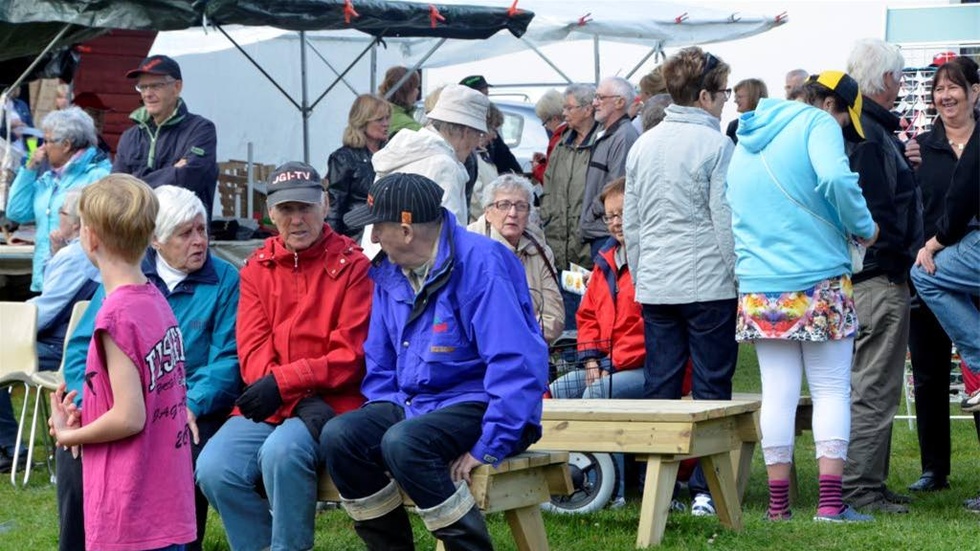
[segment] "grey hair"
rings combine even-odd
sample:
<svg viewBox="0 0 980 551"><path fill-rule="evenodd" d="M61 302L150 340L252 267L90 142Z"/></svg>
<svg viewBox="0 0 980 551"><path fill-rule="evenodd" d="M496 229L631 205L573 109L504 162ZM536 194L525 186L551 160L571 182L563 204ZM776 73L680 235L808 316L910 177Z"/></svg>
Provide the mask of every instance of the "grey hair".
<svg viewBox="0 0 980 551"><path fill-rule="evenodd" d="M627 107L633 103L636 93L634 86L627 80L621 77L607 77L602 80L601 83L608 84L615 90L616 94L623 98Z"/></svg>
<svg viewBox="0 0 980 551"><path fill-rule="evenodd" d="M596 89L594 85L590 84L581 84L575 83L566 87L562 96L572 96L578 106L587 106L591 105L595 96Z"/></svg>
<svg viewBox="0 0 980 551"><path fill-rule="evenodd" d="M848 58L847 67L847 73L856 80L862 93L868 95L876 95L885 91L884 74L901 75L905 61L900 49L895 45L876 38L865 38L857 41Z"/></svg>
<svg viewBox="0 0 980 551"><path fill-rule="evenodd" d="M72 188L65 193L61 207L73 221L77 222L80 218L78 210L78 205L83 189L81 188Z"/></svg>
<svg viewBox="0 0 980 551"><path fill-rule="evenodd" d="M73 150L83 149L97 145L97 139L93 118L78 106L71 106L65 109L53 111L46 115L42 122L41 128L51 134L55 141L69 141Z"/></svg>
<svg viewBox="0 0 980 551"><path fill-rule="evenodd" d="M542 122L547 122L549 119L562 116L562 106L563 96L556 90L550 89L535 103L535 113Z"/></svg>
<svg viewBox="0 0 980 551"><path fill-rule="evenodd" d="M526 196L528 202L533 208L534 188L530 181L524 177L510 173L506 173L497 177L484 187L482 197L482 206L486 209L493 203L498 192L511 190L523 192Z"/></svg>
<svg viewBox="0 0 980 551"><path fill-rule="evenodd" d="M646 131L658 125L665 117L665 108L672 103L672 99L670 95L666 93L662 93L654 96L647 100L644 104L641 113L641 119L643 130Z"/></svg>
<svg viewBox="0 0 980 551"><path fill-rule="evenodd" d="M469 126L462 124L434 119L428 118L428 124L430 125L440 134L444 137L462 137Z"/></svg>
<svg viewBox="0 0 980 551"><path fill-rule="evenodd" d="M154 236L159 243L166 243L172 236L177 227L194 219L198 216L203 217L206 225L207 221L206 211L202 202L195 194L187 189L169 185L163 185L153 190L159 202L159 209L157 213Z"/></svg>
<svg viewBox="0 0 980 551"><path fill-rule="evenodd" d="M788 72L787 71L786 78L788 80L791 78L798 78L804 80L810 75L806 70L799 68L801 69L795 69Z"/></svg>

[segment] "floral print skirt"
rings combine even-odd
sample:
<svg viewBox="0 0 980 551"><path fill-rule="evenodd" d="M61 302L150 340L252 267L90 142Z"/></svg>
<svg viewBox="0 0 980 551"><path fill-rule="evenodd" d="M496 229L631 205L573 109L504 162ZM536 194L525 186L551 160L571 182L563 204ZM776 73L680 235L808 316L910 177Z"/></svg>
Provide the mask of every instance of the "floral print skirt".
<svg viewBox="0 0 980 551"><path fill-rule="evenodd" d="M849 274L820 281L812 287L802 291L766 293L746 293L739 296L736 338L739 342L761 339L777 339L814 342L843 339L855 336L858 327L851 280Z"/></svg>

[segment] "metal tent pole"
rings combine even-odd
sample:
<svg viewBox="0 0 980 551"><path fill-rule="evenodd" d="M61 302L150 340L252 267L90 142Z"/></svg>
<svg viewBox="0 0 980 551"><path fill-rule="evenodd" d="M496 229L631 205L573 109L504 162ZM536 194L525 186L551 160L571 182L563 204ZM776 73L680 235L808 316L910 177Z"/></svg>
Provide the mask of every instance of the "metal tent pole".
<svg viewBox="0 0 980 551"><path fill-rule="evenodd" d="M310 107L308 101L308 82L307 67L306 44L305 31L299 31L300 39L301 80L301 108L303 131L303 159L305 163L309 163L310 154L309 133L309 123Z"/></svg>

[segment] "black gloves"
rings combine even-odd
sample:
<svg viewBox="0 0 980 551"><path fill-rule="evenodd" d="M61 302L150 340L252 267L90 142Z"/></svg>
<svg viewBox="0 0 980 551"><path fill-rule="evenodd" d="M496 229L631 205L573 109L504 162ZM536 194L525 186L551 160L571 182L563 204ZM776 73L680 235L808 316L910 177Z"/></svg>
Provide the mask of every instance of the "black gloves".
<svg viewBox="0 0 980 551"><path fill-rule="evenodd" d="M257 380L245 388L240 397L236 400L236 404L244 417L256 422L264 421L278 410L282 403L282 399L277 382L271 373Z"/></svg>
<svg viewBox="0 0 980 551"><path fill-rule="evenodd" d="M293 410L293 415L301 419L309 430L315 442L319 442L320 434L325 423L335 416L334 409L319 396L314 395L300 400Z"/></svg>

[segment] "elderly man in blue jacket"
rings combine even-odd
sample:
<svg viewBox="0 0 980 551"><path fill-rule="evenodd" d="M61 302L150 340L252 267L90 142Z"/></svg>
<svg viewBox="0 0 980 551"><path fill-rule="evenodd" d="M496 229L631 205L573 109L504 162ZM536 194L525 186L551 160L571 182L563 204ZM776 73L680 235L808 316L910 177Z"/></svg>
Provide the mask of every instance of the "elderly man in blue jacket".
<svg viewBox="0 0 980 551"><path fill-rule="evenodd" d="M395 173L378 180L370 189L367 204L348 213L344 221L355 227L375 223L371 239L384 251L375 259L371 274L375 282L374 301L365 353L367 372L361 388L368 401L361 409L338 416L327 424L320 437L328 471L343 497L343 506L355 522L355 530L371 550L414 550L412 532L397 486L413 499L427 528L451 550L493 549L485 523L468 489L469 473L480 464L498 464L503 458L522 451L539 438L542 398L547 383L547 349L536 321L523 270L513 253L497 242L465 230L448 211L440 207L443 189L424 176Z"/></svg>
<svg viewBox="0 0 980 551"><path fill-rule="evenodd" d="M134 79L143 105L129 116L136 124L124 132L120 138L112 172L127 173L139 178L154 188L163 185L171 185L191 190L201 201L210 220L218 171L216 160L217 139L215 125L204 117L190 113L184 101L180 97L183 82L180 67L173 59L161 54L145 58L139 66L126 74L127 78Z"/></svg>

